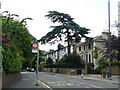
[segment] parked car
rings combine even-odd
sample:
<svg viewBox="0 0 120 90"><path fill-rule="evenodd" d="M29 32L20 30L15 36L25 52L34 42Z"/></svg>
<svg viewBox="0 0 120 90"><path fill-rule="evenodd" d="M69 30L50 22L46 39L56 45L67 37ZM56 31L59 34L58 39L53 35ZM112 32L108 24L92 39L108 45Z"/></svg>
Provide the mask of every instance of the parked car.
<svg viewBox="0 0 120 90"><path fill-rule="evenodd" d="M35 72L34 68L31 68L31 72Z"/></svg>
<svg viewBox="0 0 120 90"><path fill-rule="evenodd" d="M27 67L26 70L31 72L35 72L34 68Z"/></svg>

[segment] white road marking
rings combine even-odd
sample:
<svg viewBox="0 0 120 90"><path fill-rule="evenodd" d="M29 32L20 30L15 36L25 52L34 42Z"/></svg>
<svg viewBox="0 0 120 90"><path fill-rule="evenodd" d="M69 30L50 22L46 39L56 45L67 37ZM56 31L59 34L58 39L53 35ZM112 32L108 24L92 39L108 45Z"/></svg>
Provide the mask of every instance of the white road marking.
<svg viewBox="0 0 120 90"><path fill-rule="evenodd" d="M103 87L99 87L94 85L90 85L91 87L96 88L101 88Z"/></svg>

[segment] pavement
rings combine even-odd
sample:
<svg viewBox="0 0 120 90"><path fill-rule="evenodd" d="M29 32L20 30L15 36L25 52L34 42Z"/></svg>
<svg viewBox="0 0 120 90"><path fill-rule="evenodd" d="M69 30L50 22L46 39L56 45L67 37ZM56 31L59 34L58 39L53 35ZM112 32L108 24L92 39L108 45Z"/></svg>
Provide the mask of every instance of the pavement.
<svg viewBox="0 0 120 90"><path fill-rule="evenodd" d="M120 76L116 75L111 75L113 76L109 78L105 77L107 78L103 78L100 74L86 74L88 75L83 75L83 79L88 80L95 80L104 82L109 83L116 84L120 85Z"/></svg>

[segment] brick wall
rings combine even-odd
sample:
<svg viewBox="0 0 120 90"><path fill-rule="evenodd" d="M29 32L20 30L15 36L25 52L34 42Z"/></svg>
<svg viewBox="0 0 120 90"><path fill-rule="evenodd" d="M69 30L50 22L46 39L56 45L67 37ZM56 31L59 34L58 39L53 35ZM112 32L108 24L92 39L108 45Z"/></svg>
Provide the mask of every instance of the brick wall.
<svg viewBox="0 0 120 90"><path fill-rule="evenodd" d="M42 71L49 72L57 73L64 74L77 74L76 70L77 71L78 70L82 70L82 72L86 74L85 70L80 68L57 68L59 69L55 68L44 68L44 70Z"/></svg>
<svg viewBox="0 0 120 90"><path fill-rule="evenodd" d="M2 87L5 88L16 82L16 81L21 79L21 73L10 73L12 74L3 75L2 78Z"/></svg>

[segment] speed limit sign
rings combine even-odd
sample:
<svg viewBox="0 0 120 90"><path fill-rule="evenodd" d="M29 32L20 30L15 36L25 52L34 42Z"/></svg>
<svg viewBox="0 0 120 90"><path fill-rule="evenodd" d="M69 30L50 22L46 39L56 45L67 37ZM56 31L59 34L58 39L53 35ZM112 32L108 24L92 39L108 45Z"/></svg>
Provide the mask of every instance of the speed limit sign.
<svg viewBox="0 0 120 90"><path fill-rule="evenodd" d="M36 43L32 43L32 48L38 48L38 44Z"/></svg>

